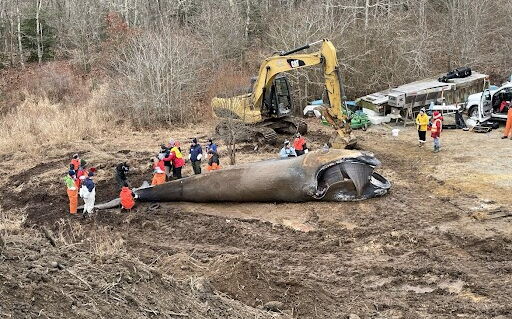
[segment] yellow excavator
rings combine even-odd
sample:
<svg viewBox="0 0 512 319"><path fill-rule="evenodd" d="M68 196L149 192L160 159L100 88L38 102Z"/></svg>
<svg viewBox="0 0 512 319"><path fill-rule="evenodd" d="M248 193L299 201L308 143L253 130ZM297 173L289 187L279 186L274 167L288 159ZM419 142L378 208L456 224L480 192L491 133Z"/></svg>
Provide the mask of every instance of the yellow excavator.
<svg viewBox="0 0 512 319"><path fill-rule="evenodd" d="M277 55L271 56L264 60L260 67L258 75L252 86L252 93L226 98L217 97L212 100L212 106L215 116L226 119L220 122L215 131L220 134L226 127L228 119L245 123L245 130L261 144L275 144L277 139L277 133L290 134L298 132L304 135L307 131L307 125L303 120L291 116L292 106L289 82L283 72L318 65L323 65L323 71L328 101L317 108L335 131L330 141L332 148L351 148L355 146L356 141L351 131L348 109L342 100L344 95L335 49L331 41L324 39ZM320 50L312 53L297 54L297 52L304 50L320 44Z"/></svg>

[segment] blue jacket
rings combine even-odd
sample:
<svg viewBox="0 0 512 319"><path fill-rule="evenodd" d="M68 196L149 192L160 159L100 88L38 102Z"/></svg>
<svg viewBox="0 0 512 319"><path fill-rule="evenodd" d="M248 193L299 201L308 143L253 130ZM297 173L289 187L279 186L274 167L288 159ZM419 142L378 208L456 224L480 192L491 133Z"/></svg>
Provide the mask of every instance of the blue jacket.
<svg viewBox="0 0 512 319"><path fill-rule="evenodd" d="M199 143L195 145L191 145L190 151L189 152L190 156L190 160L193 162L198 161L197 156L200 154L202 154L202 149Z"/></svg>
<svg viewBox="0 0 512 319"><path fill-rule="evenodd" d="M89 192L93 192L92 191L95 187L95 185L93 181L89 178L87 178L86 180L85 178L84 184L87 188Z"/></svg>
<svg viewBox="0 0 512 319"><path fill-rule="evenodd" d="M212 151L216 153L217 153L217 145L213 143L207 146L207 151Z"/></svg>
<svg viewBox="0 0 512 319"><path fill-rule="evenodd" d="M293 147L287 148L283 147L280 151L279 154L280 158L296 157L297 155L295 150Z"/></svg>

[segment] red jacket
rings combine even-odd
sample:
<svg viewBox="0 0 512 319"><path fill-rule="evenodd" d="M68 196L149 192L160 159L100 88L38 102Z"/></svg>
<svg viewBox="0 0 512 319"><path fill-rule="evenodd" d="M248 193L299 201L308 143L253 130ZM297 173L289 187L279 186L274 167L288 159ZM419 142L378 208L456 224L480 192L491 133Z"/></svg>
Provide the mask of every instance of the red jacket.
<svg viewBox="0 0 512 319"><path fill-rule="evenodd" d="M73 164L73 168L76 172L79 169L80 165L80 160L78 159L72 159L70 163L72 166Z"/></svg>
<svg viewBox="0 0 512 319"><path fill-rule="evenodd" d="M83 176L88 177L88 173L90 173L85 169L81 169L81 170L79 169L76 174L77 180L78 180L78 184L80 187L81 183L80 177Z"/></svg>
<svg viewBox="0 0 512 319"><path fill-rule="evenodd" d="M293 148L300 151L304 150L304 146L306 143L305 139L301 136L302 137L295 138L293 144Z"/></svg>
<svg viewBox="0 0 512 319"><path fill-rule="evenodd" d="M438 119L434 119L431 129L431 137L434 138L439 138L442 130L442 118L436 118Z"/></svg>
<svg viewBox="0 0 512 319"><path fill-rule="evenodd" d="M185 161L183 157L177 157L176 152L174 151L172 151L169 156L168 158L172 161L173 167L177 168L181 167L185 165Z"/></svg>

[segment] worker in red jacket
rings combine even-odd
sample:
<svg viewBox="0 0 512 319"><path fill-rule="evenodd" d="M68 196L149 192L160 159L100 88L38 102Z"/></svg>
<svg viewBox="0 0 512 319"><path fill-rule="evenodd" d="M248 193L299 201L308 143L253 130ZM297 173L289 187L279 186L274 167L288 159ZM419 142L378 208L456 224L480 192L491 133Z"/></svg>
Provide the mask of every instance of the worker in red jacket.
<svg viewBox="0 0 512 319"><path fill-rule="evenodd" d="M443 119L440 113L441 112L435 111L433 114L433 118L431 130L431 136L434 140L434 152L439 152L440 150L440 136L442 129L442 121Z"/></svg>
<svg viewBox="0 0 512 319"><path fill-rule="evenodd" d="M502 139L508 138L512 139L512 106L509 106L509 108L507 114L507 119L504 133L502 137Z"/></svg>
<svg viewBox="0 0 512 319"><path fill-rule="evenodd" d="M293 142L293 148L294 148L297 155L298 156L304 155L304 154L308 152L307 146L306 145L306 141L304 137L302 137L300 133L296 133L296 137Z"/></svg>
<svg viewBox="0 0 512 319"><path fill-rule="evenodd" d="M178 142L171 141L169 144L170 148L171 147L169 156L166 158L164 158L164 160L168 159L172 162L172 166L173 174L174 179L181 179L182 177L182 173L181 175L182 168L185 164L185 160L182 153Z"/></svg>

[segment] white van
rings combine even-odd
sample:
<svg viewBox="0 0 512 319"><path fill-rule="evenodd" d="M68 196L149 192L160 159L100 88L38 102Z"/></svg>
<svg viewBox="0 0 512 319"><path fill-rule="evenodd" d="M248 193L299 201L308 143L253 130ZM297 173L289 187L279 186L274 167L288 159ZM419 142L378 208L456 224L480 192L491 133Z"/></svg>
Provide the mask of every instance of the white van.
<svg viewBox="0 0 512 319"><path fill-rule="evenodd" d="M479 121L480 123L490 119L497 120L507 120L507 109L505 108L500 112L499 108L502 101L512 101L512 83L507 83L498 88L488 89L482 92L470 95L467 101L466 108L469 117Z"/></svg>

